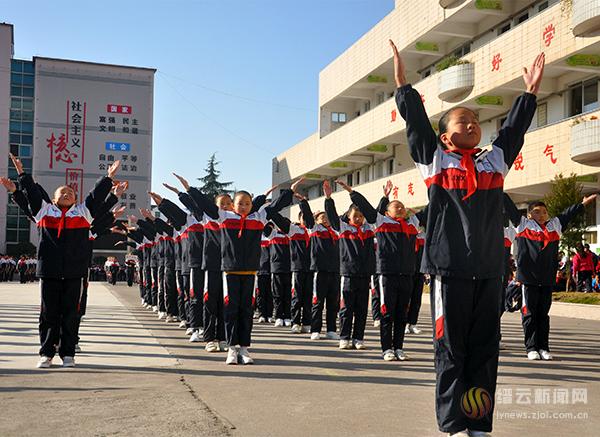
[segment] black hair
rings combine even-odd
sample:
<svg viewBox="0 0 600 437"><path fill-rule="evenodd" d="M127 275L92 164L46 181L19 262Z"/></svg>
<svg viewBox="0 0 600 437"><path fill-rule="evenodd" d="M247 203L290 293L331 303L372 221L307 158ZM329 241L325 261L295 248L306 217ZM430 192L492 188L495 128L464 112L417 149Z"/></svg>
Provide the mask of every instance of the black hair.
<svg viewBox="0 0 600 437"><path fill-rule="evenodd" d="M533 202L528 205L528 213L531 213L534 208L541 207L547 208L546 204L542 201L537 201Z"/></svg>
<svg viewBox="0 0 600 437"><path fill-rule="evenodd" d="M238 190L240 191L236 191L234 195L234 198L241 195L247 196L251 199L252 199L252 195L248 192L244 190Z"/></svg>
<svg viewBox="0 0 600 437"><path fill-rule="evenodd" d="M439 131L439 135L446 133L450 116L454 111L461 109L470 111L472 113L477 116L477 114L471 109L467 107L462 106L459 106L452 108L445 112L440 119L438 123Z"/></svg>
<svg viewBox="0 0 600 437"><path fill-rule="evenodd" d="M350 212L355 211L361 213L362 213L361 211L356 204L352 203L349 207L346 213L347 216L348 214L349 216Z"/></svg>

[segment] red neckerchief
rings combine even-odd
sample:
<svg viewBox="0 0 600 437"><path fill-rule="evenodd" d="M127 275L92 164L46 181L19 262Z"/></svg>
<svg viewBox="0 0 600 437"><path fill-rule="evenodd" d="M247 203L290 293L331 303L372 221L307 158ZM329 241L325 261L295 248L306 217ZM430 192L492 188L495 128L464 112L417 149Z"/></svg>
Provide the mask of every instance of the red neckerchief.
<svg viewBox="0 0 600 437"><path fill-rule="evenodd" d="M247 215L240 215L240 229L238 233L238 238L241 238L244 227L245 222Z"/></svg>
<svg viewBox="0 0 600 437"><path fill-rule="evenodd" d="M57 237L60 238L61 233L63 228L64 228L66 217L66 212L71 208L60 208L61 210L61 217L59 223Z"/></svg>
<svg viewBox="0 0 600 437"><path fill-rule="evenodd" d="M457 148L453 150L445 150L446 153L456 153L462 156L460 163L466 172L467 188L467 194L461 199L464 201L477 191L477 174L475 169L473 156L482 150L478 148L468 149L459 149Z"/></svg>
<svg viewBox="0 0 600 437"><path fill-rule="evenodd" d="M329 226L322 225L325 227L329 234L331 238L333 243L335 243L337 237L335 231Z"/></svg>
<svg viewBox="0 0 600 437"><path fill-rule="evenodd" d="M542 250L544 250L549 243L550 239L550 235L546 226L546 224L540 224L541 229L542 227L544 237Z"/></svg>

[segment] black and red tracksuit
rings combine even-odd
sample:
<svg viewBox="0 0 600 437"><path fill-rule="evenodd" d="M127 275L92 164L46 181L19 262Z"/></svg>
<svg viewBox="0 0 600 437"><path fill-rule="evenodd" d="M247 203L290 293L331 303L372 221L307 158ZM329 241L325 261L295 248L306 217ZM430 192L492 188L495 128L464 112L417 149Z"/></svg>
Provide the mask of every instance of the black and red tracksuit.
<svg viewBox="0 0 600 437"><path fill-rule="evenodd" d="M311 321L311 333L320 333L322 328L323 309L326 304L326 326L327 332L336 332L336 325L340 302L339 291L340 282L339 277L339 250L337 242L337 234L332 228L316 223L308 202L301 202L300 207L310 238L309 246L310 250L310 269L313 273Z"/></svg>
<svg viewBox="0 0 600 437"><path fill-rule="evenodd" d="M256 302L256 306L258 310L259 316L268 321L273 315L274 305L272 291L270 260L270 239L266 236L271 234L273 226L270 222L266 224L261 237L261 251L259 267L256 277L255 290Z"/></svg>
<svg viewBox="0 0 600 437"><path fill-rule="evenodd" d="M406 131L410 153L424 179L428 189L429 203L425 244L421 271L433 276L431 297L434 327L434 342L437 383L436 388L436 408L439 429L444 432L456 432L468 429L489 432L492 427L499 349L499 310L503 270L503 226L502 199L504 179L522 147L525 135L536 109L536 95L526 93L517 98L490 149L482 151L478 149L448 151L441 144L427 116L420 94L409 85L397 89L396 100L400 114L406 121ZM488 413L481 419L469 419L460 407L463 394L473 386L487 391L491 406Z"/></svg>
<svg viewBox="0 0 600 437"><path fill-rule="evenodd" d="M363 340L367 317L371 277L375 272L375 262L374 233L371 225L365 223L359 226L355 226L342 219L337 213L333 199L325 198L325 210L332 229L336 232L339 250L340 262L340 340Z"/></svg>
<svg viewBox="0 0 600 437"><path fill-rule="evenodd" d="M380 299L381 322L380 329L382 351L403 349L404 334L408 316L408 309L414 284L414 277L416 262L416 237L418 233L419 221L415 216L405 219L394 219L377 211L360 193L354 191L350 193L351 201L361 210L366 220L375 227L375 235L377 240L376 257L376 272L378 276L378 288Z"/></svg>
<svg viewBox="0 0 600 437"><path fill-rule="evenodd" d="M559 244L562 233L574 217L585 210L583 203L578 203L568 208L562 213L546 222L541 224L520 214L514 207L509 212L512 223L518 223L515 240L517 247L517 273L516 280L522 284L522 293L523 297L521 310L524 335L524 341L527 352L544 350L549 351L549 335L550 325L549 312L552 301L552 294L558 268L558 256Z"/></svg>
<svg viewBox="0 0 600 437"><path fill-rule="evenodd" d="M416 255L415 272L413 282L413 287L410 300L407 318L407 323L411 325L416 325L418 321L418 317L422 302L422 297L424 282L424 274L420 270L422 259L423 250L425 242L425 235L423 232L419 232L416 237L416 248L415 246Z"/></svg>
<svg viewBox="0 0 600 437"><path fill-rule="evenodd" d="M273 301L275 318L285 320L291 320L291 295L292 291L290 248L290 240L287 234L275 227L268 236L269 242L270 265Z"/></svg>
<svg viewBox="0 0 600 437"><path fill-rule="evenodd" d="M94 188L82 203L75 204L69 208L61 208L44 200L44 196L29 174L19 174L19 183L25 194L29 204L29 209L38 227L39 235L37 275L41 280L41 307L39 329L41 346L39 354L44 356L53 357L56 352L55 345L60 343L59 356L75 356L75 345L77 341L78 305L82 288L82 280L87 274L90 262L89 239L89 232L93 219L98 216L102 204L112 188L112 180L107 177L99 179Z"/></svg>

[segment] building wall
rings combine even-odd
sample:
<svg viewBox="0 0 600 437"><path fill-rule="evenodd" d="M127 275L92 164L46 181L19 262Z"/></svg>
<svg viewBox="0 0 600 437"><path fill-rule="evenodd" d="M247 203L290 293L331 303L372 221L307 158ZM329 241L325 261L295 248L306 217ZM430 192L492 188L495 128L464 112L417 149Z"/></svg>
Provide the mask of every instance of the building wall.
<svg viewBox="0 0 600 437"><path fill-rule="evenodd" d="M8 163L7 159L9 147L9 134L10 88L10 74L11 60L13 52L13 30L12 25L0 24L0 158L0 175L7 175L8 171ZM0 252L4 253L6 244L5 235L8 195L4 189L0 189Z"/></svg>

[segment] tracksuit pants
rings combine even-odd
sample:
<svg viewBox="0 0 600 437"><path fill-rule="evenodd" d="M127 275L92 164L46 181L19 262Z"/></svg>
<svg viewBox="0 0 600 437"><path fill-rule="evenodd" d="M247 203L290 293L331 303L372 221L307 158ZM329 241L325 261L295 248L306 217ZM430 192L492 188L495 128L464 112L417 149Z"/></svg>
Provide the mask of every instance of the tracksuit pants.
<svg viewBox="0 0 600 437"><path fill-rule="evenodd" d="M379 287L379 275L372 275L371 280L370 288L371 296L371 304L372 320L374 321L381 320L380 304Z"/></svg>
<svg viewBox="0 0 600 437"><path fill-rule="evenodd" d="M189 283L188 319L189 327L196 330L204 329L204 320L203 313L204 309L203 296L204 272L201 268L195 267L190 268Z"/></svg>
<svg viewBox="0 0 600 437"><path fill-rule="evenodd" d="M273 301L271 277L271 274L258 274L256 277L255 293L257 302L256 302L259 314L259 317L263 317L268 320L269 318L273 317Z"/></svg>
<svg viewBox="0 0 600 437"><path fill-rule="evenodd" d="M153 297L152 288L153 290L152 283L153 285L152 276L152 270L150 266L145 265L143 272L143 277L145 293L145 302L150 305L156 305Z"/></svg>
<svg viewBox="0 0 600 437"><path fill-rule="evenodd" d="M143 302L148 303L146 299L146 291L144 271L141 267L138 271L138 284L140 295L140 297L145 301Z"/></svg>
<svg viewBox="0 0 600 437"><path fill-rule="evenodd" d="M291 312L292 322L295 325L309 326L311 323L311 302L312 294L313 272L297 271L299 272L292 272Z"/></svg>
<svg viewBox="0 0 600 437"><path fill-rule="evenodd" d="M204 319L204 342L219 341L225 341L224 311L223 280L223 275L221 271L205 271L203 285Z"/></svg>
<svg viewBox="0 0 600 437"><path fill-rule="evenodd" d="M368 309L370 276L346 276L341 276L340 292L340 309L339 313L340 319L340 339L345 340L363 340L366 323Z"/></svg>
<svg viewBox="0 0 600 437"><path fill-rule="evenodd" d="M157 269L158 277L157 276L158 282L158 306L160 312L167 312L166 304L165 281L165 270L164 265L159 265Z"/></svg>
<svg viewBox="0 0 600 437"><path fill-rule="evenodd" d="M521 309L523 332L524 330L524 341L527 352L534 351L545 350L549 351L549 335L550 323L549 312L552 302L552 286L545 286L523 285L523 301Z"/></svg>
<svg viewBox="0 0 600 437"><path fill-rule="evenodd" d="M438 426L441 432L453 433L468 429L478 431L491 432L492 426L498 363L500 331L499 306L502 289L502 277L475 280L471 279L437 276L432 276L431 289L431 299L434 345L434 361L436 373L436 411Z"/></svg>
<svg viewBox="0 0 600 437"><path fill-rule="evenodd" d="M157 267L151 267L151 284L150 282L152 297L152 302L153 306L159 306L159 268Z"/></svg>
<svg viewBox="0 0 600 437"><path fill-rule="evenodd" d="M165 266L164 271L164 284L165 306L167 314L173 316L177 317L179 314L178 310L177 297L176 272L174 268Z"/></svg>
<svg viewBox="0 0 600 437"><path fill-rule="evenodd" d="M291 272L285 273L272 273L272 289L274 309L276 319L291 319L291 291L292 287L291 280Z"/></svg>
<svg viewBox="0 0 600 437"><path fill-rule="evenodd" d="M422 301L422 297L424 282L424 276L422 273L418 273L413 276L413 287L410 299L408 313L407 323L412 325L416 325L417 323Z"/></svg>
<svg viewBox="0 0 600 437"><path fill-rule="evenodd" d="M82 318L86 313L88 292L89 281L88 277L84 277L82 281L82 285L78 302L77 307L78 319L77 317L76 340L76 344L78 344L80 339L79 334L80 327ZM88 273L89 276L89 270Z"/></svg>
<svg viewBox="0 0 600 437"><path fill-rule="evenodd" d="M313 277L311 321L311 333L317 332L321 332L323 320L323 308L326 304L326 324L327 332L336 332L336 321L339 308L339 288L340 282L338 273L320 271L315 273Z"/></svg>
<svg viewBox="0 0 600 437"><path fill-rule="evenodd" d="M379 292L381 307L381 317L380 334L382 351L403 349L403 344L405 333L405 329L408 317L408 308L410 299L414 284L413 275L389 274L381 274L379 277Z"/></svg>
<svg viewBox="0 0 600 437"><path fill-rule="evenodd" d="M39 331L41 347L38 354L53 357L56 352L56 345L60 343L59 355L62 357L75 355L75 345L77 341L77 331L79 316L77 308L82 289L82 278L66 279L42 278L40 282L41 292L41 308L39 320Z"/></svg>
<svg viewBox="0 0 600 437"><path fill-rule="evenodd" d="M186 322L186 327L189 326L188 319L189 321L189 289L185 291L184 276L181 270L177 270L176 274L177 306L179 315L179 319ZM189 276L188 278L188 285L189 283Z"/></svg>
<svg viewBox="0 0 600 437"><path fill-rule="evenodd" d="M255 275L224 273L223 285L224 318L227 343L229 347L236 346L249 347L251 342L251 333L253 322L253 298Z"/></svg>

